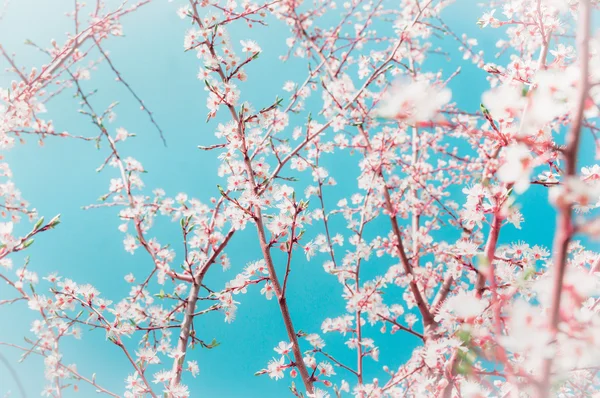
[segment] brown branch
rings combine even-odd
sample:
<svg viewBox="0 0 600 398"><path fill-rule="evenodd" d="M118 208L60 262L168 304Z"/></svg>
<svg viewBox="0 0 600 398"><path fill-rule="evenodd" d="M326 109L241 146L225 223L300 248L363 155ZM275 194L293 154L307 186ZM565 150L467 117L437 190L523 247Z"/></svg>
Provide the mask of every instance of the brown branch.
<svg viewBox="0 0 600 398"><path fill-rule="evenodd" d="M158 131L164 146L166 147L167 143L162 130L155 120L152 113L145 105L141 99L131 87L123 78L119 71L116 68L107 54L100 45L100 43L94 36L93 39L97 47L107 62L110 67L116 75L118 80L122 83L141 106L142 110L146 112L151 122L155 127Z"/></svg>

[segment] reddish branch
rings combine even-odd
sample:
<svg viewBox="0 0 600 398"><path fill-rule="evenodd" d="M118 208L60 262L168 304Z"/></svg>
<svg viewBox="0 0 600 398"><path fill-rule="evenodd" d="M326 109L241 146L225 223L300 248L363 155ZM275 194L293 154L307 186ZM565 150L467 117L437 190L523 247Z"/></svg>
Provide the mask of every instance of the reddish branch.
<svg viewBox="0 0 600 398"><path fill-rule="evenodd" d="M577 158L586 101L589 95L589 65L590 51L589 47L591 16L591 0L579 0L579 12L577 42L580 73L577 94L576 106L572 118L572 124L566 137L566 146L563 152L565 162L564 171L564 181L568 183L568 181L577 178ZM573 234L572 206L571 202L559 205L556 223L556 227L553 247L554 251L553 264L553 279L552 296L549 317L549 325L551 336L550 341L554 341L559 329L560 317L560 306L563 290L563 282L567 264L568 250ZM541 397L549 397L550 389L550 375L554 358L550 357L544 360L541 377L539 392Z"/></svg>

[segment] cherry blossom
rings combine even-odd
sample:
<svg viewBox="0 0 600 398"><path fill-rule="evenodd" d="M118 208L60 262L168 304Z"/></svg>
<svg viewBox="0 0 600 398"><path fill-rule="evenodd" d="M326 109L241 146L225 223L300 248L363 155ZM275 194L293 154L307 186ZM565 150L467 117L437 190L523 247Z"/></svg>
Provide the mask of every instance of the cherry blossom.
<svg viewBox="0 0 600 398"><path fill-rule="evenodd" d="M159 188L141 147L133 145L145 127L132 118L116 126L121 92L107 92L95 71L106 67L165 143L176 131L163 135L159 108L153 113L119 69L119 61L103 48L106 42L124 39L128 23L149 0L118 5L74 3L72 31L60 39L30 44L46 59L42 65L25 66L2 45L0 52L14 81L0 89L0 147L6 152L31 140L78 140L101 156L96 170L104 182L98 188L98 201L83 208L88 212L101 208L119 219L114 226L115 242L145 267L123 266L122 274L110 276L126 288L108 292L90 282L44 268L36 241L53 239L53 229L71 227L57 215L47 221L22 195L9 163L0 155L0 276L5 283L0 305L20 305L32 315L24 341L0 343L23 353L28 362L38 356L44 367L44 396L61 397L87 384L96 391L114 397L191 397L203 388L205 349L220 353L220 337L207 336L206 321L239 331L237 343L248 344L235 319L261 304L270 309L279 338L270 342L277 356L259 353L264 365L254 374L275 380L295 397L343 397L581 396L598 388L600 255L589 240L600 236L600 167L588 150L600 153L600 39L591 27L599 6L589 0L514 0L481 5L481 37L469 37L444 19L457 7L449 1L335 2L180 0L172 6L186 58L195 65L189 79L197 89L209 134L197 137L200 154L211 151L219 164L209 171L220 181L216 189L195 178L185 179L186 193ZM87 345L89 334L98 335L129 366L127 374L89 376L79 372L63 344ZM75 134L62 130L70 121L50 118L55 97L75 96L74 109L90 123ZM278 96L256 96L248 87L272 88L256 70L286 69L280 61L300 62L307 69L275 83ZM338 307L309 309L319 328L308 325L301 287L311 287L317 280L327 285L318 298ZM557 219L553 226L526 236L532 206ZM456 77L486 75L490 88L477 93L467 84L456 89ZM277 48L259 39L263 33L286 48L283 54L267 54ZM111 392L102 386L109 377L120 380L122 391ZM494 36L497 55L479 48ZM312 280L298 277L298 269L309 270ZM463 106L462 97L468 97L480 107ZM238 250L240 241L258 251ZM444 63L427 61L442 56ZM551 206L537 204L544 197Z"/></svg>

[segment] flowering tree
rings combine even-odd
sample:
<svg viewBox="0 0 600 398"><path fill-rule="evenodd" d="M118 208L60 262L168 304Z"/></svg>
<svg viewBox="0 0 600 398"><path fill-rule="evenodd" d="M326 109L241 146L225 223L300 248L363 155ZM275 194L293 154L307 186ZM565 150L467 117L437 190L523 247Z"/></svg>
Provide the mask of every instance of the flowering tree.
<svg viewBox="0 0 600 398"><path fill-rule="evenodd" d="M38 315L25 342L0 342L30 357L43 357L47 386L41 394L58 398L83 383L91 384L97 392L116 397L187 397L199 371L196 346L217 349L218 341L205 341L194 321L211 312L221 312L230 328L246 290L257 289L275 303L287 340L274 343L256 376L285 379L295 397L373 397L588 396L600 387L600 254L584 247L600 234L600 219L594 212L600 197L600 165L581 164L581 140L592 141L600 158L597 119L600 102L600 38L593 35L591 23L597 0L507 0L490 2L478 23L483 29L498 28L507 36L498 42L499 54L488 56L476 50L477 40L453 32L441 17L451 0L353 0L340 4L319 0L309 4L294 0L252 1L178 0L185 51L197 57L208 110L207 123L215 132L216 142L199 142L201 151L218 151L221 184L207 202L144 185L144 166L121 149L123 141L135 139L126 128L111 126L117 108L95 100L91 75L97 64L106 64L141 107L163 140L169 139L103 45L123 34L122 21L151 0L109 6L98 0L90 5L74 0L73 31L61 42L29 43L48 57L43 66L24 68L7 47L0 49L15 82L0 91L0 147L6 151L25 138L86 140L102 149L106 158L97 170L109 174L110 184L92 208L109 207L118 214L125 251L147 253L145 277L123 271L132 288L127 297L104 297L94 286L69 279L68 272L38 277L35 262L16 263L15 253L27 250L38 239L52 239L51 229L70 227L57 216L38 215L16 188L8 163L1 163L0 277L5 281L0 304L27 307ZM269 103L249 104L236 84L247 80L246 66L260 62L261 46L251 39L253 29L271 29L278 19L289 28L287 57L304 58L307 68L305 76L291 76L282 96ZM323 272L340 284L337 292L323 292L323 299L340 294L346 303L337 314L321 313L322 329L302 331L288 305L290 284L308 283L294 278L294 267L303 257L322 265ZM109 391L99 380L113 375L84 375L61 353L61 342L81 334L82 327L106 336L106 344L116 346L132 367L122 391ZM439 38L489 75L490 90L479 94L482 104L478 112L462 110L453 101L448 85L461 70L427 71L424 62L441 51L433 46ZM518 230L525 219L519 209L532 190L547 190L557 221L550 248L524 242L499 244L504 229ZM61 122L43 119L47 102L67 93L76 95L80 113L89 118L89 132L61 132ZM359 168L355 191L332 208L325 199L336 187L337 168L325 168L323 159L334 156ZM407 362L376 363L387 347L377 342L384 334L394 334L397 344L418 343ZM231 242L240 235L260 245L261 256L232 266L227 252ZM179 223L180 236L161 243L152 228L161 216ZM339 334L356 360L347 364L332 354L326 342L331 334ZM206 274L231 266L231 280L223 286L206 286ZM249 39L234 43L228 33L231 24L249 27ZM368 378L365 369L383 367L385 378ZM309 112L308 97L317 97L318 109ZM183 247L183 258L175 258L175 247Z"/></svg>

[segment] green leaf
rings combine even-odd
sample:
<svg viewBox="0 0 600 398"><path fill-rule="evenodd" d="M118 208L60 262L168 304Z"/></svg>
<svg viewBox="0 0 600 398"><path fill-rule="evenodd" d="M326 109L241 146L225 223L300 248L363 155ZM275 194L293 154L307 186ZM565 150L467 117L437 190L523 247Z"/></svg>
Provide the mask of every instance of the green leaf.
<svg viewBox="0 0 600 398"><path fill-rule="evenodd" d="M457 337L466 345L468 345L470 342L472 337L470 331L463 328L458 331L457 332Z"/></svg>
<svg viewBox="0 0 600 398"><path fill-rule="evenodd" d="M32 245L34 243L34 239L30 239L23 243L23 244L22 248L25 249Z"/></svg>
<svg viewBox="0 0 600 398"><path fill-rule="evenodd" d="M289 387L289 388L293 394L297 395L297 389L294 382L292 381L290 386Z"/></svg>
<svg viewBox="0 0 600 398"><path fill-rule="evenodd" d="M460 361L458 365L457 366L457 373L461 375L470 375L472 371L472 365L465 361Z"/></svg>
<svg viewBox="0 0 600 398"><path fill-rule="evenodd" d="M483 103L480 103L480 109L483 115L486 116L490 116L490 114L489 110L485 107Z"/></svg>
<svg viewBox="0 0 600 398"><path fill-rule="evenodd" d="M41 217L36 223L34 227L34 230L38 230L42 225L44 221L44 217Z"/></svg>
<svg viewBox="0 0 600 398"><path fill-rule="evenodd" d="M53 228L57 226L61 222L60 219L61 214L59 214L52 218L48 224L49 228Z"/></svg>
<svg viewBox="0 0 600 398"><path fill-rule="evenodd" d="M217 340L213 338L213 339L210 344L206 344L205 347L205 348L210 349L212 349L220 345L220 344Z"/></svg>
<svg viewBox="0 0 600 398"><path fill-rule="evenodd" d="M528 267L524 269L523 274L523 280L528 280L530 279L535 275L536 271L534 267Z"/></svg>

